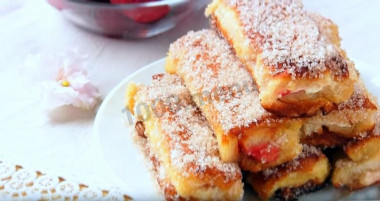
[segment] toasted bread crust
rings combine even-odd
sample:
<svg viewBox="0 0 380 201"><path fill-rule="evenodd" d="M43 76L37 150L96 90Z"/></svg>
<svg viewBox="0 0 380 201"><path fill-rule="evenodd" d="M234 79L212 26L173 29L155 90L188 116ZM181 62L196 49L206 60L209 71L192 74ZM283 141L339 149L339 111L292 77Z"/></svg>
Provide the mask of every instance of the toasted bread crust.
<svg viewBox="0 0 380 201"><path fill-rule="evenodd" d="M338 160L335 165L331 181L335 188L345 188L352 191L358 190L374 185L378 184L380 181L380 168L379 159L380 161L379 153L370 159L363 161L355 162L347 158Z"/></svg>
<svg viewBox="0 0 380 201"><path fill-rule="evenodd" d="M251 139L263 134L258 131L267 132L272 132L269 134L275 136L266 141L272 143L274 138L278 139L282 136L294 135L297 139L299 137L300 127L295 125L301 125L301 120L278 116L267 111L261 106L259 94L248 71L232 52L227 42L222 38L213 30L203 30L196 32L190 32L173 43L169 50L165 68L168 73L178 75L189 89L197 105L200 109L216 135L218 140L219 150L222 160L229 162L232 161L237 162L240 156L247 148L247 146L240 146L246 144L245 139L249 138ZM297 150L288 160L291 160L301 152L301 146L298 139L291 145ZM285 143L276 143L276 146L281 146ZM287 150L284 146L279 148L283 151ZM260 139L253 139L257 143ZM291 126L294 129L286 129ZM279 160L275 165L280 164ZM293 125L288 125L290 121ZM251 143L253 146L258 144Z"/></svg>
<svg viewBox="0 0 380 201"><path fill-rule="evenodd" d="M312 181L310 181L305 184L301 186L293 188L285 188L277 190L274 197L276 198L274 199L281 201L285 201L296 200L298 196L305 195L303 194L311 193L317 191L321 189L325 186L327 182L321 184L318 182Z"/></svg>
<svg viewBox="0 0 380 201"><path fill-rule="evenodd" d="M370 186L378 184L380 181L380 136L377 128L380 124L380 119L377 119L376 125L374 130L370 132L368 136L361 138L356 139L350 142L344 146L344 151L346 155L344 156L337 157L334 165L334 169L331 180L333 185L337 188L346 188L353 191L361 189Z"/></svg>
<svg viewBox="0 0 380 201"><path fill-rule="evenodd" d="M325 128L322 134L314 133L313 134L309 136L305 136L302 138L301 139L301 143L313 146L325 148L329 148L340 147L344 145L350 141L350 139L348 138L343 137L335 133L331 132L330 132L326 129Z"/></svg>
<svg viewBox="0 0 380 201"><path fill-rule="evenodd" d="M227 0L215 0L209 6L206 11L206 15L211 17L211 24L229 43L233 48L236 54L243 62L251 73L260 91L260 97L262 106L267 110L283 116L297 117L302 116L313 116L318 110L329 111L333 108L334 104L348 99L353 91L353 83L357 80L357 75L352 62L348 61L344 52L340 47L340 41L337 27L331 21L316 14L307 14L311 23L316 23L315 28L320 30L321 37L326 39L326 43L336 48L336 55L326 60L323 69L317 77L313 77L308 76L312 68L301 68L295 71L292 63L278 63L274 66L268 65L263 57L263 49L262 45L268 37L260 35L258 31L252 29L257 24L249 22L251 13L243 12L252 8L249 1L234 2ZM283 97L283 93L289 93ZM286 69L294 69L287 71ZM283 5L276 5L280 7ZM298 12L305 12L301 10Z"/></svg>
<svg viewBox="0 0 380 201"><path fill-rule="evenodd" d="M371 158L379 152L380 146L380 136L368 136L360 139L356 139L350 142L344 146L344 150L345 152L352 161L358 162L367 160Z"/></svg>
<svg viewBox="0 0 380 201"><path fill-rule="evenodd" d="M240 168L235 163L225 163L220 160L217 148L217 143L210 128L192 100L189 92L182 84L179 78L173 75L168 75L160 74L153 76L153 84L149 86L135 85L128 87L128 92L136 91L136 93L127 94L128 100L133 99L127 102L135 106L134 110L136 135L139 138L147 141L146 146L143 150L148 150L149 158L157 173L156 178L163 192L168 200L208 200L212 198L222 200L239 200L243 193ZM132 86L137 88L131 91ZM145 108L141 109L142 104Z"/></svg>
<svg viewBox="0 0 380 201"><path fill-rule="evenodd" d="M248 181L263 200L267 200L276 194L287 200L294 198L302 193L314 190L323 185L329 175L330 169L330 165L326 156L319 150L306 146L303 153L297 158L290 162L281 165L274 168L270 168L259 173L254 173L250 175Z"/></svg>

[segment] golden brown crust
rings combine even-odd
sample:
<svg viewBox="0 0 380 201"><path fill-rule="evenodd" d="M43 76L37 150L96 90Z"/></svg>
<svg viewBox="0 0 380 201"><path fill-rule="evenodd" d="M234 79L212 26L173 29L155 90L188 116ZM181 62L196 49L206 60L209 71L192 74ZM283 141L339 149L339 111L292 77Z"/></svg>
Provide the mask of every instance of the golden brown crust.
<svg viewBox="0 0 380 201"><path fill-rule="evenodd" d="M319 112L314 116L305 119L302 130L301 141L306 144L323 147L328 147L341 146L355 139L360 139L370 134L375 127L377 108L376 100L366 89L362 80L358 80L354 87L355 89L350 99L334 106L334 109L328 112Z"/></svg>
<svg viewBox="0 0 380 201"><path fill-rule="evenodd" d="M248 180L249 182L262 199L266 200L273 196L277 193L282 199L291 199L302 193L308 192L316 189L324 184L329 174L330 168L328 160L323 153L312 147L305 146L302 154L294 160L276 167L267 169L259 173L254 173L250 175Z"/></svg>
<svg viewBox="0 0 380 201"><path fill-rule="evenodd" d="M344 146L344 150L345 152L352 161L360 162L369 159L379 152L380 146L380 136L368 136L363 138L354 140L350 142Z"/></svg>
<svg viewBox="0 0 380 201"><path fill-rule="evenodd" d="M141 121L137 121L135 124L135 129L137 133L140 137L142 137L146 138L145 132L145 128L143 122Z"/></svg>
<svg viewBox="0 0 380 201"><path fill-rule="evenodd" d="M276 200L282 201L286 201L297 200L297 197L305 194L314 192L319 190L323 188L326 184L326 183L321 184L318 182L312 181L308 181L307 183L301 186L293 188L285 188L277 190L274 197L275 197Z"/></svg>
<svg viewBox="0 0 380 201"><path fill-rule="evenodd" d="M262 102L262 106L268 110L269 111L277 114L282 116L293 117L307 117L315 115L318 110L320 110L328 112L332 110L334 106L332 102L324 98L316 98L312 100L301 100L297 99L300 97L287 97L286 99L284 98L278 98L276 102Z"/></svg>
<svg viewBox="0 0 380 201"><path fill-rule="evenodd" d="M215 0L209 6L206 11L206 15L211 16L212 20L212 24L222 32L224 36L231 36L228 42L233 42L237 34L230 34L222 30L227 30L231 24L219 18L218 11L231 12L228 17L233 19L240 28L247 42L249 42L252 53L256 55L261 55L267 60L274 60L265 65L271 71L273 76L300 78L314 78L318 79L318 76L307 76L310 74L329 72L338 78L344 77L348 77L349 73L346 60L340 54L340 40L337 26L330 20L318 14L309 12L303 9L302 1L292 1L279 3L275 1L243 1ZM300 41L308 43L308 49L304 49L300 47L296 47ZM309 37L309 35L302 32L309 31L319 36L317 37ZM321 55L321 49L329 53L326 55ZM286 12L281 12L281 10L286 10ZM299 54L299 58L294 56Z"/></svg>
<svg viewBox="0 0 380 201"><path fill-rule="evenodd" d="M190 32L173 43L170 47L165 67L165 70L169 73L178 75L183 81L192 94L193 98L217 136L221 158L225 161L239 161L239 145L247 135L251 138L256 137L258 133L255 128L265 127L274 135L280 136L285 135L288 130L284 129L280 131L279 127L283 127L290 120L294 121L294 124L300 124L299 120L294 120L284 117L280 117L267 111L261 106L260 101L259 93L249 73L238 59L232 52L228 44L224 39L220 38L216 32L212 30L203 30L195 32ZM290 131L298 138L300 126ZM299 139L293 145L300 149ZM298 154L296 153L293 158Z"/></svg>
<svg viewBox="0 0 380 201"><path fill-rule="evenodd" d="M236 54L242 61L251 73L257 84L260 91L261 104L267 110L282 116L296 117L305 116L312 116L319 110L326 112L331 111L334 107L334 103L339 103L349 98L353 91L353 84L357 78L357 76L352 63L346 58L345 53L340 47L340 41L337 26L329 20L314 13L307 13L302 9L302 5L298 5L297 0L291 3L287 2L282 5L270 0L267 8L265 3L258 1L244 1L214 0L206 10L206 14L211 17L211 24L229 43L233 48ZM301 25L290 26L272 33L274 29L264 27L267 18L263 17L263 22L254 18L260 18L261 12L266 16L273 17L264 10L277 10L279 7L289 11L290 18L303 16L300 20L305 23L304 26L309 28L314 26L313 30L319 30L320 38L324 38L322 42L317 39L308 42L318 44L322 47L334 47L331 55L325 57L320 60L317 59L315 64L310 64L314 62L294 62L289 59L285 58L286 62L279 62L274 65L267 64L264 57L268 57L277 61L284 59L282 50L286 52L287 48L283 48L278 53L275 49L267 47L265 44L274 37L282 37L279 33L285 30L296 31L291 29ZM251 3L264 8L255 12L247 12L254 8ZM255 27L265 32L270 31L269 37L261 35L262 31L254 30ZM284 22L278 22L281 26L285 26L288 22L286 17ZM318 53L311 54L309 58L315 58ZM315 51L311 47L310 51L305 51L305 54ZM296 34L294 39L298 41L297 36L302 37ZM280 12L273 12L274 17ZM277 57L275 52L282 56ZM269 48L266 53L264 48ZM281 16L275 20L282 19ZM304 22L304 20L309 21L309 23ZM309 36L305 36L305 41Z"/></svg>
<svg viewBox="0 0 380 201"><path fill-rule="evenodd" d="M380 183L380 137L378 127L380 124L380 119L377 119L375 129L366 136L362 138L355 139L344 146L345 155L341 155L335 158L334 170L332 176L332 181L333 185L337 188L346 188L350 190L357 190Z"/></svg>
<svg viewBox="0 0 380 201"><path fill-rule="evenodd" d="M322 134L317 133L313 133L313 134L309 136L305 136L302 138L301 139L301 143L313 146L327 148L331 148L345 145L347 143L351 140L350 139L343 137L335 133L331 132L330 132L326 129L325 128Z"/></svg>
<svg viewBox="0 0 380 201"><path fill-rule="evenodd" d="M295 68L295 64L293 63L279 63L275 66L268 66L269 70L274 78L283 79L289 78L296 79L304 79L306 78L310 80L318 80L318 78L314 77L310 77L310 73L307 67L307 66L302 67L300 71L296 71L294 75L293 74L288 72L289 71L284 71L278 72L278 69L282 69L286 67L287 68L292 69L290 68ZM349 78L349 74L348 65L347 63L341 55L337 55L337 56L331 58L330 61L326 61L325 64L326 70L320 74L325 74L332 73L334 78L336 80ZM340 73L337 74L337 75L330 71L334 70L335 69L333 68L338 68Z"/></svg>
<svg viewBox="0 0 380 201"><path fill-rule="evenodd" d="M203 109L206 117L211 124L217 124L221 126L225 134L229 133L231 129L237 129L242 128L268 120L275 116L268 112L260 106L260 102L257 90L250 75L242 64L232 53L228 44L212 30L202 30L195 32L191 31L171 44L169 51L165 69L168 73L178 75L182 80L191 93L199 108ZM213 112L212 116L205 111L204 107L208 107Z"/></svg>
<svg viewBox="0 0 380 201"><path fill-rule="evenodd" d="M158 184L164 195L167 201L173 201L178 200L175 198L179 198L177 199L181 201L187 200L186 199L180 196L178 196L178 192L175 189L175 188L167 178L160 177L156 176ZM159 169L162 168L161 165L161 164L155 156L156 155L148 153L145 155L149 156L150 154L150 161L151 161L153 165L153 169L155 174L158 174ZM147 147L143 149L149 149L149 147Z"/></svg>
<svg viewBox="0 0 380 201"><path fill-rule="evenodd" d="M151 166L152 175L157 181L157 183L163 194L165 198L165 200L170 201L184 201L191 200L189 201L194 201L198 200L191 197L188 199L185 198L180 196L173 185L170 181L170 179L169 179L164 176L158 176L160 173L160 169L162 169L163 168L161 163L158 159L155 154L151 153L151 150L147 143L147 139L144 134L139 133L144 126L142 122L136 122L135 125L135 132L131 134L133 135L134 142L138 145L138 147L143 153L145 158L149 160L148 162ZM139 128L139 131L136 129Z"/></svg>
<svg viewBox="0 0 380 201"><path fill-rule="evenodd" d="M359 190L370 186L378 184L380 181L380 167L379 160L380 162L379 152L373 157L364 161L356 162L351 160L347 158L339 159L335 164L333 173L331 181L335 188L345 188L351 191Z"/></svg>
<svg viewBox="0 0 380 201"><path fill-rule="evenodd" d="M153 76L153 84L149 86L135 85L128 87L128 92L133 91L138 91L135 93L127 94L127 97L132 94L134 102L129 104L135 105L134 114L136 121L135 127L138 137L147 141L145 150L149 149L149 156L157 172L156 176L161 188L168 200L176 200L182 197L191 200L195 199L206 200L213 198L220 199L237 200L241 198L243 189L242 190L241 174L240 169L236 163L225 163L221 161L218 153L217 144L212 131L192 100L189 92L183 85L178 76L163 74ZM146 106L144 109L138 106Z"/></svg>

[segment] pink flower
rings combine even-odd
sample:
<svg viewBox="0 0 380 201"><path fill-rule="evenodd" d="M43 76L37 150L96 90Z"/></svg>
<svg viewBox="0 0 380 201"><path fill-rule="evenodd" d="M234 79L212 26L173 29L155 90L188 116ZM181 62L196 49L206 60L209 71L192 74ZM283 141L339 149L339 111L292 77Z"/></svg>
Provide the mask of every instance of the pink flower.
<svg viewBox="0 0 380 201"><path fill-rule="evenodd" d="M93 85L91 83L87 75L86 66L87 57L80 55L78 51L72 50L63 55L33 55L28 57L26 63L29 68L29 71L33 71L35 75L35 79L40 80L42 85L43 99L43 103L48 110L52 110L62 106L69 105L88 110L95 108L99 100L99 94L97 88Z"/></svg>

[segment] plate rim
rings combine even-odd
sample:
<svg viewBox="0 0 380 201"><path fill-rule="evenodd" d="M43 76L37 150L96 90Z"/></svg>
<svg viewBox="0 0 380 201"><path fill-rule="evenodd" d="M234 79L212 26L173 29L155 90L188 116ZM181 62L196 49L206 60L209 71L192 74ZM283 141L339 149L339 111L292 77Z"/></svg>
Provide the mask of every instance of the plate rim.
<svg viewBox="0 0 380 201"><path fill-rule="evenodd" d="M123 79L117 84L111 90L106 96L97 110L92 129L92 133L94 146L98 154L99 159L103 162L103 165L107 168L108 176L112 177L112 180L119 189L126 189L124 181L122 180L109 163L106 158L106 154L105 154L103 149L106 148L101 143L101 138L100 133L101 122L106 110L109 106L111 101L112 101L116 94L120 89L125 88L126 90L126 84L131 81L133 81L132 79L151 68L165 62L166 57L164 57L147 64ZM158 197L160 195L160 190L156 189ZM134 199L134 195L132 197L130 192L127 194ZM151 173L148 173L150 178L152 177ZM143 164L144 166L147 164ZM133 147L136 148L138 147Z"/></svg>
<svg viewBox="0 0 380 201"><path fill-rule="evenodd" d="M99 130L98 132L99 123L101 116L101 114L103 114L105 109L107 105L111 100L114 96L114 95L121 87L125 86L128 81L137 75L146 70L149 68L153 68L151 67L154 66L162 62L165 62L166 58L167 57L163 57L163 58L156 60L155 61L148 64L137 70L125 78L112 88L112 90L107 94L105 99L102 102L96 114L94 122L94 127L93 125L94 130L94 134L98 134Z"/></svg>

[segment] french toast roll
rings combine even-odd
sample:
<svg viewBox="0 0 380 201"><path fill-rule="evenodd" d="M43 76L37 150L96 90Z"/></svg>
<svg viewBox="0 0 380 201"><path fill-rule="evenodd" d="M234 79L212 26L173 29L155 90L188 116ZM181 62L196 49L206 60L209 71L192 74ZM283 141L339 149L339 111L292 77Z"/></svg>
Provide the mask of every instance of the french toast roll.
<svg viewBox="0 0 380 201"><path fill-rule="evenodd" d="M317 115L305 119L302 129L301 142L309 145L329 147L341 146L352 140L352 139L364 137L371 132L375 125L376 121L376 116L378 108L377 99L368 92L363 82L360 78L354 85L354 92L350 98L350 99L334 106L334 109L329 112L322 113L318 111Z"/></svg>
<svg viewBox="0 0 380 201"><path fill-rule="evenodd" d="M358 79L353 63L347 58L345 53L340 47L340 41L337 26L329 20L319 15L305 11L300 0L287 0L283 1L267 0L213 0L206 10L206 15L210 16L212 25L229 43L240 60L246 65L257 85L262 106L269 111L285 116L297 117L302 116L312 116L318 111L330 111L336 103L340 103L349 99L354 89L353 84Z"/></svg>
<svg viewBox="0 0 380 201"><path fill-rule="evenodd" d="M344 151L346 155L337 160L334 166L332 177L332 183L335 187L340 188L347 188L350 190L357 190L373 185L380 183L380 117L378 113L376 126L371 134L363 138L355 140L351 142L344 146Z"/></svg>
<svg viewBox="0 0 380 201"><path fill-rule="evenodd" d="M304 146L303 151L296 159L276 167L269 168L259 173L251 173L248 178L248 182L263 200L267 200L273 197L275 197L281 200L293 200L299 195L314 191L324 186L325 183L330 173L330 164L326 156L316 148L311 146Z"/></svg>
<svg viewBox="0 0 380 201"><path fill-rule="evenodd" d="M336 188L347 188L350 190L358 190L375 184L380 183L380 153L379 149L380 143L380 136L371 136L364 139L355 142L355 147L350 147L348 154L349 156L338 160L335 163L331 181Z"/></svg>
<svg viewBox="0 0 380 201"><path fill-rule="evenodd" d="M357 162L347 159L339 159L335 165L333 173L332 180L333 185L337 188L346 188L353 191L362 189L380 183L380 153L376 153L373 157L365 161Z"/></svg>
<svg viewBox="0 0 380 201"><path fill-rule="evenodd" d="M243 193L242 175L237 163L227 163L222 161L219 156L217 141L211 129L192 99L189 91L182 83L179 77L174 75L162 74L158 74L153 77L152 85L147 86L130 83L127 89L126 99L127 107L135 117L135 127L139 136L146 139L146 147L149 151L151 160L157 172L157 179L160 186L165 195L167 200L241 200Z"/></svg>
<svg viewBox="0 0 380 201"><path fill-rule="evenodd" d="M193 99L200 109L216 135L222 160L226 161L250 160L250 164L242 167L256 172L268 167L275 166L293 159L301 152L302 147L299 141L302 123L301 119L294 119L283 117L279 117L267 111L261 106L258 92L254 83L248 72L232 52L227 42L218 36L214 30L203 30L196 32L190 32L173 43L170 47L165 67L167 73L179 75L192 95Z"/></svg>

